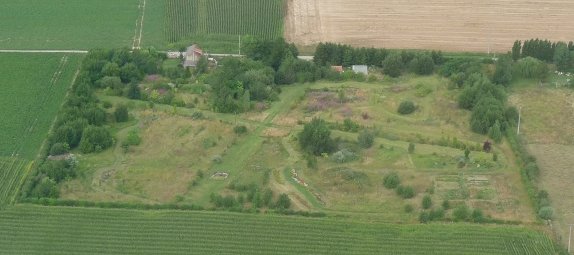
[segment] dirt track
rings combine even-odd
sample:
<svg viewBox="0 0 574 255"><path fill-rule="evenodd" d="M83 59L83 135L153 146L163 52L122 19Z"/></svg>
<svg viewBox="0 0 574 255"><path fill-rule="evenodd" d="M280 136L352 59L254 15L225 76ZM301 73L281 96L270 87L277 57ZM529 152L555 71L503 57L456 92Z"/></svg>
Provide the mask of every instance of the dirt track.
<svg viewBox="0 0 574 255"><path fill-rule="evenodd" d="M570 0L395 0L363 0L359 1L343 0L288 0L288 11L286 22L285 36L289 40L302 45L309 45L323 41L338 42L360 46L370 46L390 48L403 48L436 49L452 51L474 51L478 52L499 51L508 51L516 39L542 38L567 41L574 40L574 30L571 22L574 18L574 1Z"/></svg>

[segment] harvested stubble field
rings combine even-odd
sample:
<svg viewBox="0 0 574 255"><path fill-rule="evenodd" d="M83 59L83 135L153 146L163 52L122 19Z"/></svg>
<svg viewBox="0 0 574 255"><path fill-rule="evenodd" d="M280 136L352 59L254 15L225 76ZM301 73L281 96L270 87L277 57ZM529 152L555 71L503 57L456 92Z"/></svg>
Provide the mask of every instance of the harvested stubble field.
<svg viewBox="0 0 574 255"><path fill-rule="evenodd" d="M215 212L153 211L84 208L51 207L18 205L0 212L0 253L13 254L91 254L95 253L104 254L392 254L498 254L520 255L529 254L555 254L553 244L544 234L522 227L501 227L460 224L399 225L372 223L362 223L345 220L315 219L309 218Z"/></svg>
<svg viewBox="0 0 574 255"><path fill-rule="evenodd" d="M571 11L574 7L574 1L566 0L486 0L482 1L466 0L461 1L449 0L373 0L359 1L333 0L289 0L286 22L286 38L299 44L307 45L317 43L321 41L338 42L360 46L370 46L392 48L438 49L448 51L469 51L486 52L490 50L506 52L516 39L545 38L553 41L562 40L573 40L574 32L570 25L574 15Z"/></svg>

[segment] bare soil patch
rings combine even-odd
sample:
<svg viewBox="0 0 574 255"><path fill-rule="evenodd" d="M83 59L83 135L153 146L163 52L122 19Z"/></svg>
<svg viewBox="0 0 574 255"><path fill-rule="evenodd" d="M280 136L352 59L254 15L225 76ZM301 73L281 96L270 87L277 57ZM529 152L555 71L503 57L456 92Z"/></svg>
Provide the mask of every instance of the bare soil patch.
<svg viewBox="0 0 574 255"><path fill-rule="evenodd" d="M322 41L337 42L358 46L396 48L435 49L450 51L474 51L481 52L494 51L507 52L515 39L546 38L552 40L573 40L574 32L570 25L573 18L574 1L568 0L485 0L481 1L467 0L458 1L452 0L367 0L359 1L337 0L289 0L285 28L285 38L301 45L311 45Z"/></svg>

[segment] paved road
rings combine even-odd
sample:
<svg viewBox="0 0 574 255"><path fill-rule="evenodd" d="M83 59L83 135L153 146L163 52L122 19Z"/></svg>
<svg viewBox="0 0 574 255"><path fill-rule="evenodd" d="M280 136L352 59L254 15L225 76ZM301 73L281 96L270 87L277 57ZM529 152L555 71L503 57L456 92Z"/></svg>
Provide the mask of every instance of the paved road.
<svg viewBox="0 0 574 255"><path fill-rule="evenodd" d="M68 53L81 54L85 54L89 52L86 50L0 50L0 53ZM228 57L226 56L235 57L241 57L245 55L231 54L209 54L209 55L217 57ZM310 61L313 60L313 56L298 56L299 59ZM159 51L162 52L164 51Z"/></svg>

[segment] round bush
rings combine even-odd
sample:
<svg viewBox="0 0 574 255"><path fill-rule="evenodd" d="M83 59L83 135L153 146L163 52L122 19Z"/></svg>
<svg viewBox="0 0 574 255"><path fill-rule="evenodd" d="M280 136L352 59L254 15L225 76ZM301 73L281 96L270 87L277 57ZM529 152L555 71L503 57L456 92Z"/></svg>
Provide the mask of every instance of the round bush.
<svg viewBox="0 0 574 255"><path fill-rule="evenodd" d="M430 196L431 195L426 195L423 197L422 204L423 209L429 209L432 205L432 200Z"/></svg>
<svg viewBox="0 0 574 255"><path fill-rule="evenodd" d="M246 126L242 125L238 126L235 126L234 128L234 132L239 135L247 133L247 131L248 131Z"/></svg>
<svg viewBox="0 0 574 255"><path fill-rule="evenodd" d="M367 149L371 147L373 147L372 146L374 142L374 134L371 132L367 130L363 130L365 131L360 132L358 138L358 144L363 148Z"/></svg>
<svg viewBox="0 0 574 255"><path fill-rule="evenodd" d="M389 189L393 189L399 186L400 182L400 178L399 178L398 174L394 173L390 173L384 177L384 186Z"/></svg>
<svg viewBox="0 0 574 255"><path fill-rule="evenodd" d="M416 108L415 104L411 101L404 101L399 105L398 112L400 114L405 115L413 113L416 109Z"/></svg>
<svg viewBox="0 0 574 255"><path fill-rule="evenodd" d="M403 186L399 185L397 188L397 194L403 198L405 199L409 199L414 197L415 195L415 191L413 187L409 186Z"/></svg>
<svg viewBox="0 0 574 255"><path fill-rule="evenodd" d="M538 215L543 219L548 220L552 219L554 211L552 207L547 206L540 208Z"/></svg>
<svg viewBox="0 0 574 255"><path fill-rule="evenodd" d="M59 155L65 154L69 152L69 145L66 143L56 143L51 147L50 151L50 155L54 156Z"/></svg>

